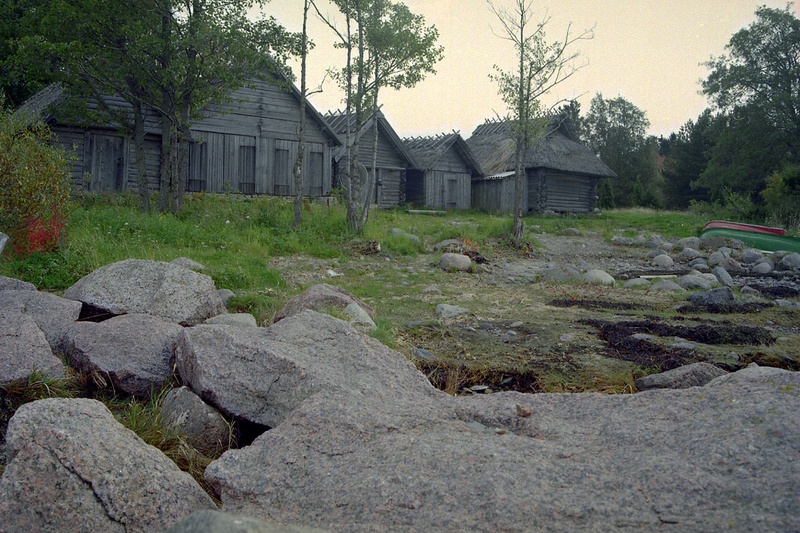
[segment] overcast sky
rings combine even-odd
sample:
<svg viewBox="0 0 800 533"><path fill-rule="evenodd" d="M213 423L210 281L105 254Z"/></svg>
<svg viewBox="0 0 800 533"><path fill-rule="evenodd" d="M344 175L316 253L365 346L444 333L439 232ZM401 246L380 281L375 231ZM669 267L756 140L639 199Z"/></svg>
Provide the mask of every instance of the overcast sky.
<svg viewBox="0 0 800 533"><path fill-rule="evenodd" d="M753 22L756 8L761 5L778 8L786 7L787 0L542 0L537 2L537 20L550 16L547 32L548 42L562 37L569 23L575 32L594 27L594 39L577 43L576 48L586 66L545 98L548 106L561 99L578 99L583 116L589 110L591 98L600 91L606 99L622 96L645 112L651 124L649 134L668 135L689 120L695 119L709 104L700 91L700 81L710 72L701 63L722 54L733 33ZM383 111L401 137L459 131L465 139L487 118L505 113L505 107L497 95L497 85L488 78L494 63L509 71L514 68L514 53L509 44L498 37L500 26L484 0L403 0L413 13L423 15L428 23L437 26L445 57L436 67L437 72L412 89L381 91ZM343 66L344 58L332 47L335 35L315 17L310 17L309 34L316 46L309 57L309 86L320 84L327 68ZM273 0L263 9L293 31L301 31L302 0ZM323 86L324 92L311 97L312 104L321 112L343 107L343 94L328 79ZM321 9L335 17L337 12L323 0L318 0ZM514 0L494 0L498 7L512 7Z"/></svg>

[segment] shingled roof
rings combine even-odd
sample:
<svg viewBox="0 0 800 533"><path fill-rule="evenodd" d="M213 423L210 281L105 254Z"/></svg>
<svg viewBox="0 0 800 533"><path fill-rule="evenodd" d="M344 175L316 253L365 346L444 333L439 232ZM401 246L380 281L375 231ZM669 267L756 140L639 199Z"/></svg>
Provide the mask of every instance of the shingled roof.
<svg viewBox="0 0 800 533"><path fill-rule="evenodd" d="M564 172L603 177L617 177L616 173L603 162L575 136L564 117L558 116L551 119L550 128L545 138L528 150L525 164L525 168L547 168ZM470 138L466 142L485 172L490 176L514 170L515 143L508 131L507 122L500 120L488 121L477 127Z"/></svg>
<svg viewBox="0 0 800 533"><path fill-rule="evenodd" d="M483 174L480 165L467 144L458 132L454 132L449 134L442 134L434 136L407 138L403 141L412 153L417 163L417 169L425 171L430 170L443 155L454 145L460 152L465 162L476 173Z"/></svg>

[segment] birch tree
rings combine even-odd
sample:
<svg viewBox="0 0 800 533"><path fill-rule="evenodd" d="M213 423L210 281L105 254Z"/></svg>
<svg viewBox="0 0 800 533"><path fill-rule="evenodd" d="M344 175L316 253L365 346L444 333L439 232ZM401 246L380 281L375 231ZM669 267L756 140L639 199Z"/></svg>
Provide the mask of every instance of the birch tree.
<svg viewBox="0 0 800 533"><path fill-rule="evenodd" d="M550 123L549 111L539 99L556 86L573 76L583 66L576 63L579 53L568 51L577 41L593 38L593 28L576 34L572 29L572 24L568 25L563 38L550 43L546 41L545 29L551 19L548 15L538 22L534 21L533 0L514 0L512 9L496 6L492 0L487 0L489 8L500 23L500 30L496 35L512 44L516 53L516 69L508 72L495 64L495 74L489 76L499 85L499 94L508 108L507 125L515 143L515 185L512 236L519 241L524 237L523 205L526 175L525 164L528 151L548 134L547 129Z"/></svg>
<svg viewBox="0 0 800 533"><path fill-rule="evenodd" d="M324 17L318 9L317 14L335 31L338 39L336 46L347 50L346 66L332 75L346 94L347 134L346 142L349 150L346 156L348 164L344 174L347 202L347 221L353 232L360 233L367 222L376 178L377 122L380 89L386 87L394 89L411 88L428 75L435 73L434 65L443 57L443 48L437 44L439 34L435 27L426 25L424 17L412 13L404 4L387 0L332 0L345 18L345 30L339 31L329 17ZM372 152L372 176L367 175L366 166L359 161L360 133L369 120L374 120L375 133ZM366 192L363 204L359 201L361 192Z"/></svg>

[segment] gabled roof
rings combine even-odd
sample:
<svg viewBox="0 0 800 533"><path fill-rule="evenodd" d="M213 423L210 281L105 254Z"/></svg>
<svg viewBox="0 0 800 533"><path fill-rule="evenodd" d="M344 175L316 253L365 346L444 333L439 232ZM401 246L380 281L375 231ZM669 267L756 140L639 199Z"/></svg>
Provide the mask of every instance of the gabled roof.
<svg viewBox="0 0 800 533"><path fill-rule="evenodd" d="M383 136L408 163L410 167L417 168L417 163L414 157L392 127L379 108L373 116L362 126L361 130L362 140L366 132L370 131L376 119L379 127L379 137ZM324 118L333 130L344 140L347 130L347 122L348 114L340 110L325 113ZM334 159L338 162L345 154L346 150L343 142L341 147L334 151ZM351 133L355 133L355 116L352 112L349 116L351 129ZM355 137L351 135L350 142L351 147L355 140Z"/></svg>
<svg viewBox="0 0 800 533"><path fill-rule="evenodd" d="M528 150L525 163L525 168L547 168L565 172L602 177L617 177L616 173L603 162L575 136L566 117L556 116L551 119L549 130L544 139ZM514 170L515 143L509 132L505 120L487 121L476 128L467 143L487 174L494 175Z"/></svg>
<svg viewBox="0 0 800 533"><path fill-rule="evenodd" d="M404 139L405 143L416 159L418 164L417 169L425 171L430 170L436 163L451 147L455 146L464 161L473 172L479 174L483 174L481 167L470 148L458 132L454 132L449 134L444 134L428 137L417 137Z"/></svg>
<svg viewBox="0 0 800 533"><path fill-rule="evenodd" d="M13 115L28 124L36 120L41 119L46 121L48 118L45 113L50 106L58 101L62 96L64 92L63 86L59 83L52 83L32 96L16 109Z"/></svg>
<svg viewBox="0 0 800 533"><path fill-rule="evenodd" d="M28 123L40 118L47 121L53 117L47 114L48 109L65 97L65 87L59 83L53 83L32 96L15 111L15 115ZM306 110L325 133L333 140L335 144L340 146L344 144L342 140L330 126L330 125L307 99L306 104ZM301 97L299 89L283 74L279 72L274 74L279 83L288 83L289 91L299 102ZM264 83L270 83L267 79L263 79Z"/></svg>

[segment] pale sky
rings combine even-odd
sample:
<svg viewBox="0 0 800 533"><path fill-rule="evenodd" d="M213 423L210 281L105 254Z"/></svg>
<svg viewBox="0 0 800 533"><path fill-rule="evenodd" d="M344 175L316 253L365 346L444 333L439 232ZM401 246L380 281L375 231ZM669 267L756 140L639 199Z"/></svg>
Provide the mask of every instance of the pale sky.
<svg viewBox="0 0 800 533"><path fill-rule="evenodd" d="M761 5L776 8L786 7L787 0L542 0L536 3L539 20L548 15L547 41L562 38L568 23L575 32L595 26L593 40L577 42L575 50L580 52L579 62L588 64L544 99L547 106L561 99L578 99L582 116L588 112L592 97L599 92L607 99L622 96L645 112L651 124L649 134L667 136L689 120L694 120L710 104L700 92L700 81L710 73L701 63L722 54L733 33L755 21L755 9ZM423 15L427 23L437 26L445 58L435 66L438 71L413 88L398 91L383 89L381 95L382 110L401 137L459 131L465 139L487 118L505 114L505 108L497 93L497 85L489 79L494 64L511 71L515 63L513 48L498 36L500 25L484 0L402 0L413 13ZM309 86L318 86L327 68L344 66L344 57L332 47L336 39L333 32L312 15L309 21L309 35L316 45L309 57ZM302 0L273 0L263 10L294 32L302 29ZM310 97L312 104L321 112L343 108L343 95L329 78L323 85L323 92ZM321 10L334 16L338 13L323 0L318 0ZM513 8L513 0L495 0L495 6ZM299 62L295 67L299 86ZM792 8L800 15L797 5Z"/></svg>

